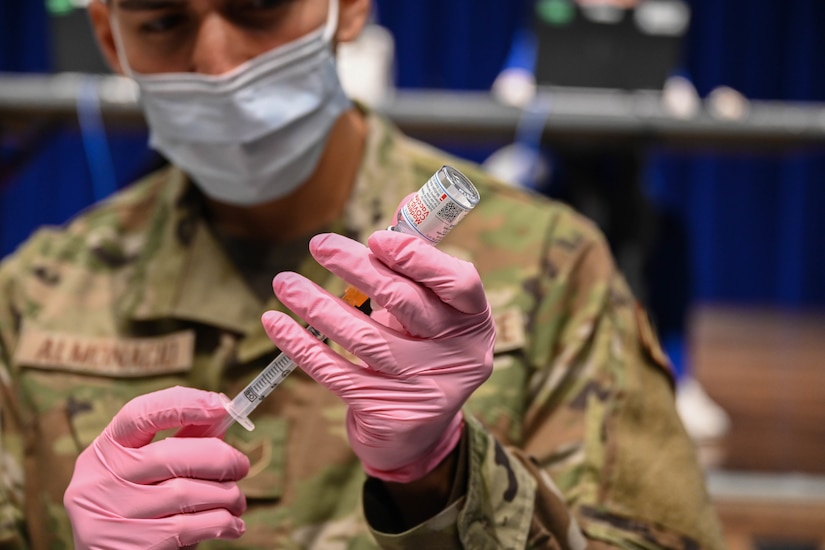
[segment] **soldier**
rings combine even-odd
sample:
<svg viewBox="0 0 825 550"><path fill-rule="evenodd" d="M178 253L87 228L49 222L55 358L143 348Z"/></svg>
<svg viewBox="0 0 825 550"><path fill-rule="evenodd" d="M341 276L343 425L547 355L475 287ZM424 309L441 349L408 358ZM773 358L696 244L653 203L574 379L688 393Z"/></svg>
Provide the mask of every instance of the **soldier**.
<svg viewBox="0 0 825 550"><path fill-rule="evenodd" d="M720 548L719 530L692 447L675 413L669 368L643 311L637 306L596 228L567 207L498 183L475 167L407 138L369 110L350 103L337 82L333 44L355 38L368 16L369 0L301 0L258 2L227 0L113 0L90 3L89 14L102 51L113 68L137 80L154 147L172 163L59 228L43 228L0 267L0 378L3 429L0 540L2 548L219 548L577 548L606 546ZM466 173L482 193L481 204L437 248L388 230L397 205L446 162ZM301 366L253 413L254 432L233 425L224 438L198 436L226 413L219 392L233 397L281 348ZM336 300L347 281L371 295L377 309L370 318ZM335 342L330 347L310 338L293 317L311 322Z"/></svg>

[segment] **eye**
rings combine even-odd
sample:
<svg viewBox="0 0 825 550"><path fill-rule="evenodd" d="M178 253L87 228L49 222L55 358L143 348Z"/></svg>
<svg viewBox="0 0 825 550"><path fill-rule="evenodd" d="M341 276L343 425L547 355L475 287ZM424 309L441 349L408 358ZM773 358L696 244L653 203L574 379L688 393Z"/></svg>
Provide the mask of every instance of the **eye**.
<svg viewBox="0 0 825 550"><path fill-rule="evenodd" d="M168 32L182 26L186 21L186 16L181 13L170 13L155 17L141 23L139 28L142 33L149 34L160 34Z"/></svg>
<svg viewBox="0 0 825 550"><path fill-rule="evenodd" d="M288 4L294 0L244 0L238 3L241 9L273 9Z"/></svg>
<svg viewBox="0 0 825 550"><path fill-rule="evenodd" d="M227 14L228 18L247 28L270 32L282 25L289 18L290 6L297 4L297 0L238 0L231 5L231 11Z"/></svg>
<svg viewBox="0 0 825 550"><path fill-rule="evenodd" d="M144 34L159 34L168 32L182 26L186 23L187 17L185 13L178 11L165 11L146 17L141 17L137 22L137 29Z"/></svg>
<svg viewBox="0 0 825 550"><path fill-rule="evenodd" d="M237 13L246 15L257 14L263 14L265 15L278 13L287 6L295 3L295 0L239 0L233 4Z"/></svg>

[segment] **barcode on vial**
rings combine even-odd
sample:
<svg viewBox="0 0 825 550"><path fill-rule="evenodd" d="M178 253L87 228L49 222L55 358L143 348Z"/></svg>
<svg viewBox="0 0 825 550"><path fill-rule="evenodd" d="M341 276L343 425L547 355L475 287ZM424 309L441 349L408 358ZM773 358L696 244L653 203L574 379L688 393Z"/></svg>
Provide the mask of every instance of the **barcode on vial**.
<svg viewBox="0 0 825 550"><path fill-rule="evenodd" d="M455 204L451 202L448 202L437 211L438 217L449 223L451 223L458 217L462 210Z"/></svg>

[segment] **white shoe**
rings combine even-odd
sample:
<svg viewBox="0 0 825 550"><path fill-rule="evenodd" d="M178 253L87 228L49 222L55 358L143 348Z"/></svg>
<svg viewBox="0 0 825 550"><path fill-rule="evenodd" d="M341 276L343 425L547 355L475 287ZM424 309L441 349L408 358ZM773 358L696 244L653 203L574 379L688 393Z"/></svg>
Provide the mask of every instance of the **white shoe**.
<svg viewBox="0 0 825 550"><path fill-rule="evenodd" d="M685 120L694 118L699 114L701 107L701 100L697 91L691 81L684 77L680 76L671 76L666 81L664 85L661 99L664 110L670 115L676 118Z"/></svg>
<svg viewBox="0 0 825 550"><path fill-rule="evenodd" d="M737 121L746 118L750 110L750 101L742 94L733 88L726 86L719 86L711 91L706 100L708 110L712 116L718 119L730 121Z"/></svg>
<svg viewBox="0 0 825 550"><path fill-rule="evenodd" d="M728 415L704 390L696 379L688 377L678 383L676 398L676 408L689 435L694 441L703 441L718 440L727 434L730 428L730 419Z"/></svg>
<svg viewBox="0 0 825 550"><path fill-rule="evenodd" d="M485 171L503 181L516 185L529 188L538 188L540 184L551 177L551 165L545 156L520 143L514 143L505 146L493 152L483 163Z"/></svg>
<svg viewBox="0 0 825 550"><path fill-rule="evenodd" d="M532 102L536 95L537 91L537 86L535 76L528 70L517 68L510 68L502 71L497 77L492 85L491 92L494 98L503 104L519 108L524 108Z"/></svg>

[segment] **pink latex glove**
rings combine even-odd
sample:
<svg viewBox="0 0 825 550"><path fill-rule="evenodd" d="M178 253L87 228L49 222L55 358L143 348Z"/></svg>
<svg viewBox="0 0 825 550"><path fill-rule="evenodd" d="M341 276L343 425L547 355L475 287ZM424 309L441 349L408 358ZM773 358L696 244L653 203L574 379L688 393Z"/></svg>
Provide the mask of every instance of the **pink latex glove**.
<svg viewBox="0 0 825 550"><path fill-rule="evenodd" d="M87 549L175 549L211 539L235 539L243 534L245 527L240 517L247 506L236 482L247 474L250 464L246 456L218 438L173 437L151 442L158 431L187 426L193 436L199 427L209 428L226 415L221 397L217 394L188 388L176 387L138 397L127 403L98 437L78 457L72 479L64 495L64 503L73 527L75 547Z"/></svg>
<svg viewBox="0 0 825 550"><path fill-rule="evenodd" d="M495 329L479 275L471 264L443 253L415 237L390 231L378 231L369 238L369 248L340 235L326 234L312 238L309 250L321 265L373 298L372 304L381 308L371 318L295 273L280 273L273 281L274 292L285 306L360 359L364 365L353 364L317 340L285 314L272 311L264 314L262 321L271 339L308 374L348 403L347 427L350 444L369 475L388 481L409 482L421 478L434 469L457 445L464 427L460 409L468 397L491 374Z"/></svg>

